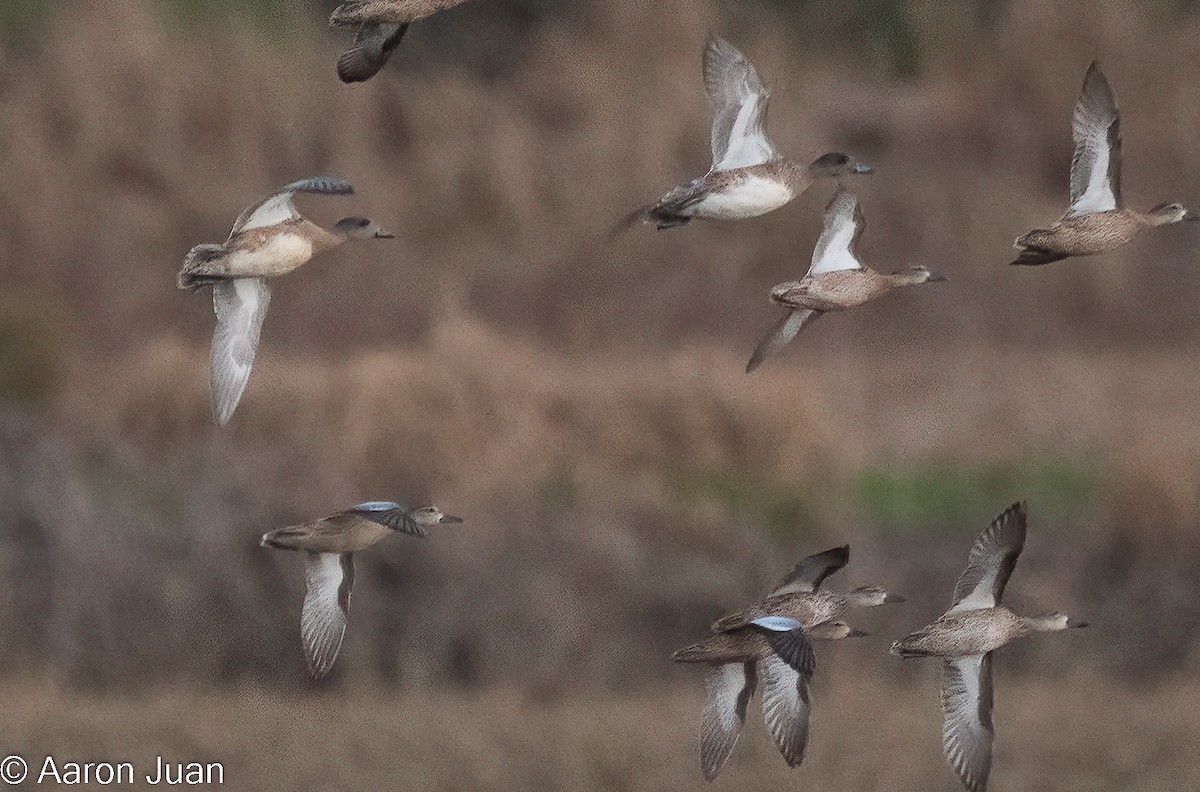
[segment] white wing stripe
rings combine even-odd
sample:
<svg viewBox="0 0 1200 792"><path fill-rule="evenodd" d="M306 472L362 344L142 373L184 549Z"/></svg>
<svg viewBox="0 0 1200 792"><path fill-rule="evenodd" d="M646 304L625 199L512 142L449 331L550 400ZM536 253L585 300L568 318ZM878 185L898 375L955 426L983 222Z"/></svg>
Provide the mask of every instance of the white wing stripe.
<svg viewBox="0 0 1200 792"><path fill-rule="evenodd" d="M823 230L814 249L812 261L808 275L811 276L834 271L863 269L862 265L851 248L859 232L858 200L854 194L845 190L839 190L831 200L825 216Z"/></svg>

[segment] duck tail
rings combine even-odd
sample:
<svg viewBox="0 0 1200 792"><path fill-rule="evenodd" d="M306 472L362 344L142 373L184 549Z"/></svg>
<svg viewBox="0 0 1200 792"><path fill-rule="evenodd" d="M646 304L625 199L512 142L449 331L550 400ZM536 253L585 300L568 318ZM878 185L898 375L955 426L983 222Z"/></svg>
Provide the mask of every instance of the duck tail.
<svg viewBox="0 0 1200 792"><path fill-rule="evenodd" d="M295 550L302 549L297 542L306 534L300 529L288 526L268 532L261 537L260 546L274 549L289 550Z"/></svg>
<svg viewBox="0 0 1200 792"><path fill-rule="evenodd" d="M362 0L346 0L334 9L329 20L331 26L351 26L361 24L366 21L364 15L366 3Z"/></svg>
<svg viewBox="0 0 1200 792"><path fill-rule="evenodd" d="M1018 265L1033 266L1046 264L1061 260L1067 257L1063 254L1032 246L1025 246L1020 251L1016 259L1009 263L1012 265Z"/></svg>
<svg viewBox="0 0 1200 792"><path fill-rule="evenodd" d="M921 645L920 639L924 635L919 632L898 641L894 642L890 648L890 653L904 659L933 656L934 652L928 648Z"/></svg>
<svg viewBox="0 0 1200 792"><path fill-rule="evenodd" d="M640 207L627 215L617 222L609 234L607 240L611 242L634 226L642 222L653 225L659 230L687 224L693 218L676 213L663 203L659 203L647 206Z"/></svg>
<svg viewBox="0 0 1200 792"><path fill-rule="evenodd" d="M224 254L224 245L205 243L196 246L188 253L183 266L177 277L177 286L181 289L195 289L205 286L209 286L221 281L230 279L229 274L220 271L214 264L221 260Z"/></svg>
<svg viewBox="0 0 1200 792"><path fill-rule="evenodd" d="M656 225L657 231L684 225L690 222L692 218L678 213L682 207L675 207L661 202L645 210L645 214L649 221Z"/></svg>
<svg viewBox="0 0 1200 792"><path fill-rule="evenodd" d="M724 656L713 648L711 639L674 651L671 658L674 662L683 663L712 663Z"/></svg>

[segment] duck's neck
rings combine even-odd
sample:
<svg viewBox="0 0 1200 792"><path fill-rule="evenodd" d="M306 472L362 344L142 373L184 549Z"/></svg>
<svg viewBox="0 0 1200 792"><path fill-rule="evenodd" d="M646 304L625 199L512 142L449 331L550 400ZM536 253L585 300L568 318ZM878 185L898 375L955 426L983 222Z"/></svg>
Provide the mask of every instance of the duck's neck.
<svg viewBox="0 0 1200 792"><path fill-rule="evenodd" d="M879 276L885 280L890 288L918 285L926 282L928 278L927 274L923 272L902 271L886 275Z"/></svg>
<svg viewBox="0 0 1200 792"><path fill-rule="evenodd" d="M321 233L314 235L314 253L331 249L338 246L347 241L349 237L345 230L336 227L331 230L320 229Z"/></svg>
<svg viewBox="0 0 1200 792"><path fill-rule="evenodd" d="M1065 630L1067 627L1067 617L1060 615L1049 615L1045 616L1031 616L1018 617L1022 627L1028 632L1056 632Z"/></svg>
<svg viewBox="0 0 1200 792"><path fill-rule="evenodd" d="M877 596L871 592L855 589L844 595L847 605L852 608L857 608L872 607L881 604Z"/></svg>

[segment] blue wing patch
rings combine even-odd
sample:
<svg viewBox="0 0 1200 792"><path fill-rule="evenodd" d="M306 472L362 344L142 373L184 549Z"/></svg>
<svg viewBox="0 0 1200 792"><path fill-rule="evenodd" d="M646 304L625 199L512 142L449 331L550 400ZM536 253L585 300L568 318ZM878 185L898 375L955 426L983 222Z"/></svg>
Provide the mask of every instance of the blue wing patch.
<svg viewBox="0 0 1200 792"><path fill-rule="evenodd" d="M800 628L803 626L800 622L792 618L775 616L766 616L753 619L750 623L768 630L779 632L786 632Z"/></svg>
<svg viewBox="0 0 1200 792"><path fill-rule="evenodd" d="M387 501L369 501L360 503L353 507L353 510L377 512L388 511L402 508L398 503Z"/></svg>

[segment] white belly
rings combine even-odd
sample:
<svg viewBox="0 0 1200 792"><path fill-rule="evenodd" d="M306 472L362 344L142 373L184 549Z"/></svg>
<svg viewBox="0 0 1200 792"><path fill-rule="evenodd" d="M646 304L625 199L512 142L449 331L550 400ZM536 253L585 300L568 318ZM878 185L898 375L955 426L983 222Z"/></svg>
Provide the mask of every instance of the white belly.
<svg viewBox="0 0 1200 792"><path fill-rule="evenodd" d="M695 216L722 219L744 219L758 216L782 207L794 197L793 191L785 184L756 176L752 176L719 192L711 193L691 209L691 214Z"/></svg>
<svg viewBox="0 0 1200 792"><path fill-rule="evenodd" d="M253 276L268 277L282 275L295 269L309 260L313 253L312 242L307 238L294 234L280 234L272 237L258 248L251 250L239 250L230 257L229 264L231 274L242 276Z"/></svg>

